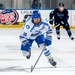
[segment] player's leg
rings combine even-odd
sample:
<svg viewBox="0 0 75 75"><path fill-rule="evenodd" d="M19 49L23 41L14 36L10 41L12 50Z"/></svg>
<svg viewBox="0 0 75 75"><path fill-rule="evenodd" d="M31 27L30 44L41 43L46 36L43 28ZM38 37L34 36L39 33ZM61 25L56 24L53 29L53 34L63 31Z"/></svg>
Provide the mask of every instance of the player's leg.
<svg viewBox="0 0 75 75"><path fill-rule="evenodd" d="M23 44L22 42L21 47L21 48L23 56L25 56L28 60L31 56L31 48L33 41L34 40L29 40L29 43L27 44Z"/></svg>
<svg viewBox="0 0 75 75"><path fill-rule="evenodd" d="M60 26L56 27L56 29L57 39L60 40ZM57 24L59 23L55 23L55 26L59 25Z"/></svg>
<svg viewBox="0 0 75 75"><path fill-rule="evenodd" d="M36 41L38 45L41 50L44 50L44 54L47 58L51 64L51 65L55 66L56 64L56 63L51 55L51 53L50 49L46 48L45 43L44 44L45 40L45 39L44 35L42 35L38 37L34 40ZM53 42L48 43L51 44Z"/></svg>
<svg viewBox="0 0 75 75"><path fill-rule="evenodd" d="M72 31L71 33L70 27L68 22L66 22L64 26L63 24L63 26L66 30L68 34L68 35L72 41L73 39L74 41L74 37L72 35Z"/></svg>

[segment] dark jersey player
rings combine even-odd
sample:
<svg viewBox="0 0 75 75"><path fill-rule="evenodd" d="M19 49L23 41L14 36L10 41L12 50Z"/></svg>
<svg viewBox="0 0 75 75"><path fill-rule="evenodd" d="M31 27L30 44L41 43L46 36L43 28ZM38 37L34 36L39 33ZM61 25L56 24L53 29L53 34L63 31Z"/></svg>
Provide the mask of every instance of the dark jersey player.
<svg viewBox="0 0 75 75"><path fill-rule="evenodd" d="M57 33L57 39L60 39L60 25L62 25L63 27L67 32L69 37L70 37L71 40L74 40L74 37L72 35L68 21L69 16L68 16L68 12L67 9L64 8L64 4L63 3L59 3L59 7L55 9L55 10L50 13L49 18L50 20L49 21L50 24L53 24L53 21L54 21L54 25L57 26L56 28L56 33ZM53 20L54 17L54 20ZM57 26L58 25L58 26Z"/></svg>

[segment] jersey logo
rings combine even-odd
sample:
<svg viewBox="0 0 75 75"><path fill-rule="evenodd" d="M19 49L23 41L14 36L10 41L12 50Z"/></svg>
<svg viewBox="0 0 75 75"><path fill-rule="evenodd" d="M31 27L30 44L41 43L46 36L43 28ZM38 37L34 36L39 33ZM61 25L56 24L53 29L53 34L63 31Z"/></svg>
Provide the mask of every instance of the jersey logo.
<svg viewBox="0 0 75 75"><path fill-rule="evenodd" d="M61 13L57 13L57 16L61 18L62 20L62 17L65 15Z"/></svg>
<svg viewBox="0 0 75 75"><path fill-rule="evenodd" d="M27 36L27 33L24 32L23 35L26 36Z"/></svg>
<svg viewBox="0 0 75 75"><path fill-rule="evenodd" d="M28 25L25 26L27 27L25 28L30 29L30 26Z"/></svg>

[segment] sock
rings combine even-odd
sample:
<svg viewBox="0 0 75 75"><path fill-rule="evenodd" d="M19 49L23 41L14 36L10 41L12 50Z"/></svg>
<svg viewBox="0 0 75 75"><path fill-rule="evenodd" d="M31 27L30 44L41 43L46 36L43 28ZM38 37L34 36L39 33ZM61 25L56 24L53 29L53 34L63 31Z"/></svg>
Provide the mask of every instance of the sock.
<svg viewBox="0 0 75 75"><path fill-rule="evenodd" d="M50 50L47 50L47 47L44 52L44 54L48 59L52 59L52 58Z"/></svg>

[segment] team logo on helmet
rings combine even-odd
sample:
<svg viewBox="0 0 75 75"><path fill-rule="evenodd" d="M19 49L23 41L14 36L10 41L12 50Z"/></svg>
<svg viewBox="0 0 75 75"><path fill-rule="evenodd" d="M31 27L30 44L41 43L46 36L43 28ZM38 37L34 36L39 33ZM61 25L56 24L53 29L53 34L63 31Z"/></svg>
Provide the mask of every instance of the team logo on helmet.
<svg viewBox="0 0 75 75"><path fill-rule="evenodd" d="M32 18L37 18L41 17L41 15L39 11L38 10L34 10L36 11L33 11L32 16Z"/></svg>

